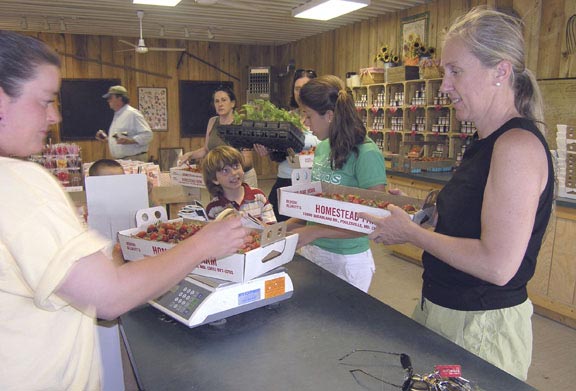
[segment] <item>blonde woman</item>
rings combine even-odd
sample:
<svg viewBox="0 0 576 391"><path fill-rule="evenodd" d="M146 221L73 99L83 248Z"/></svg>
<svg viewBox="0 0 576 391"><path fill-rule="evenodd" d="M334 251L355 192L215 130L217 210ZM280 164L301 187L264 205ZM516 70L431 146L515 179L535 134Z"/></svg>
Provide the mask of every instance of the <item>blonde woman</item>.
<svg viewBox="0 0 576 391"><path fill-rule="evenodd" d="M553 201L554 175L551 156L543 134L539 128L542 124L542 105L538 86L533 74L526 67L522 24L519 19L495 10L476 8L457 20L446 35L441 62L445 70L441 91L449 95L459 121L473 121L478 130L458 169L438 197L438 222L434 233L413 223L400 208L390 206L391 216L387 218L367 217L379 226L369 237L384 244L411 243L423 249L423 302L415 309L414 318L426 326L522 380L526 379L532 352L532 305L528 297L526 285L534 273L538 254L550 216Z"/></svg>

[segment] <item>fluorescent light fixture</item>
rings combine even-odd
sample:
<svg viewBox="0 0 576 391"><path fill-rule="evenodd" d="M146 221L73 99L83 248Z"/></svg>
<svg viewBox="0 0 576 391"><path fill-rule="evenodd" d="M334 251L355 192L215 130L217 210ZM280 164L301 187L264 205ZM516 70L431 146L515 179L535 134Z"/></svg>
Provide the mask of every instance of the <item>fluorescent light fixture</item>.
<svg viewBox="0 0 576 391"><path fill-rule="evenodd" d="M354 11L367 6L370 5L370 0L312 0L292 10L292 16L302 18L320 20L328 20Z"/></svg>
<svg viewBox="0 0 576 391"><path fill-rule="evenodd" d="M133 0L133 4L155 5L162 6L176 6L182 0Z"/></svg>

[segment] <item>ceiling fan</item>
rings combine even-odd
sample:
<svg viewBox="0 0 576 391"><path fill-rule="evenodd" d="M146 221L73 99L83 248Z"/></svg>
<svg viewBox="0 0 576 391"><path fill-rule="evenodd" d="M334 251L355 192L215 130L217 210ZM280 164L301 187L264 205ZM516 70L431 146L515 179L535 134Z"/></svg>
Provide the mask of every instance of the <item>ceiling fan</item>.
<svg viewBox="0 0 576 391"><path fill-rule="evenodd" d="M151 47L147 47L144 40L143 36L142 27L142 23L144 15L144 11L138 10L137 14L139 21L139 28L140 33L139 37L138 44L136 45L130 42L123 40L119 40L119 42L126 44L134 48L120 51L129 51L133 50L139 54L144 54L150 51L172 51L183 52L187 49L183 48L171 48Z"/></svg>
<svg viewBox="0 0 576 391"><path fill-rule="evenodd" d="M194 3L205 6L217 5L244 10L255 11L259 11L259 8L252 5L246 4L240 4L239 2L230 0L194 0Z"/></svg>

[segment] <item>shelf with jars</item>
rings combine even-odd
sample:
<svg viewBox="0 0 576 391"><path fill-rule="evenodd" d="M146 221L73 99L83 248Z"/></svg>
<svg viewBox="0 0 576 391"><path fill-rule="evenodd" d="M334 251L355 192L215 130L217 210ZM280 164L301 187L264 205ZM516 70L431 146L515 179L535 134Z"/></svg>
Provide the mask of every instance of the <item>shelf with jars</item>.
<svg viewBox="0 0 576 391"><path fill-rule="evenodd" d="M389 83L382 83L358 86L352 88L357 108L363 119L369 133L373 139L378 140L384 155L393 155L401 153L403 143L418 142L426 142L423 152L424 157L442 156L456 161L471 141L471 137L475 131L474 123L457 121L454 110L447 94L441 92L442 79L420 79ZM382 132L382 137L376 134Z"/></svg>

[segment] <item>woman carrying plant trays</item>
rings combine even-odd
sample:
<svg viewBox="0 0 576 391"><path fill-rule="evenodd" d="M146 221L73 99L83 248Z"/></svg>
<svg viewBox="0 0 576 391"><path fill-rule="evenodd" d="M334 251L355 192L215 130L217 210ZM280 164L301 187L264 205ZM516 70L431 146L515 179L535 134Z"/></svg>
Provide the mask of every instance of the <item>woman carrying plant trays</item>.
<svg viewBox="0 0 576 391"><path fill-rule="evenodd" d="M261 156L269 155L270 159L279 163L277 178L269 194L268 199L273 209L278 221L285 221L290 217L279 214L277 190L282 187L291 186L292 182L291 177L293 170L287 160L288 151L270 151L265 146L258 144L254 144L254 150ZM315 70L297 69L294 74L292 85L292 93L290 103L293 112L299 115L303 119L303 114L299 107L300 106L299 95L300 89L309 81L317 77ZM309 150L316 146L318 139L307 129L303 130L305 137L304 146L304 150Z"/></svg>
<svg viewBox="0 0 576 391"><path fill-rule="evenodd" d="M229 87L221 86L215 90L212 97L215 110L218 115L209 119L206 132L205 142L203 146L193 151L184 154L179 160L179 165L190 160L198 160L203 158L211 150L220 145L228 145L226 141L219 136L217 129L218 125L231 125L234 121L234 112L236 105L236 97L233 91ZM253 161L252 150L245 149L241 151L244 159L244 181L253 188L258 188L257 175L253 166Z"/></svg>
<svg viewBox="0 0 576 391"><path fill-rule="evenodd" d="M352 96L347 92L343 81L336 76L329 75L310 80L300 91L301 108L305 114L305 124L320 141L316 147L311 177L313 181L322 181L340 185L382 191L386 191L386 175L383 155L375 143L367 136L367 132L356 110ZM288 228L291 232L299 233L299 244L301 254L308 259L367 293L375 270L373 258L366 235L338 228L295 219L288 219Z"/></svg>

